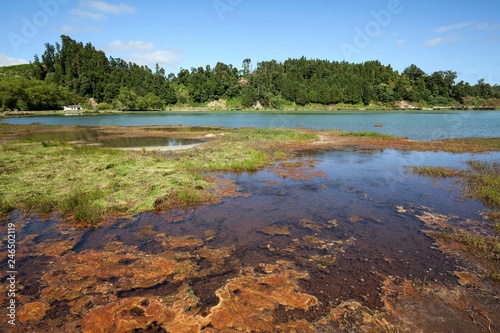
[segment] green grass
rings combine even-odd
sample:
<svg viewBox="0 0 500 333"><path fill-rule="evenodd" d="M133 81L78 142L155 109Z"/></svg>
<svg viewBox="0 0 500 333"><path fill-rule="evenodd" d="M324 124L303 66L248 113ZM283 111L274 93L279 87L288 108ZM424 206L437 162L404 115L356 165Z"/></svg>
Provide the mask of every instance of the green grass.
<svg viewBox="0 0 500 333"><path fill-rule="evenodd" d="M383 139L392 139L397 138L397 136L386 134L375 132L340 132L339 135L341 136L360 137L380 138Z"/></svg>
<svg viewBox="0 0 500 333"><path fill-rule="evenodd" d="M33 213L61 212L65 217L91 224L97 224L105 216L118 213L132 214L139 212L196 204L213 200L213 184L209 177L209 172L254 172L278 159L287 158L286 152L273 148L275 144L293 144L315 139L313 135L294 130L272 129L224 130L225 135L197 149L167 153L137 152L99 148L94 146L77 146L63 141L50 141L42 135L38 137L34 135L29 140L21 139L0 145L0 213L8 213L15 209ZM37 127L29 125L15 128L11 127L9 131L36 131ZM72 139L73 135L65 134L60 139Z"/></svg>
<svg viewBox="0 0 500 333"><path fill-rule="evenodd" d="M475 147L481 151L487 151L485 150L496 151L500 151L500 138L496 137L497 138L467 138L453 139L441 140L441 142L445 144L449 144L454 147L459 152L464 150L469 151ZM460 148L464 147L464 149Z"/></svg>
<svg viewBox="0 0 500 333"><path fill-rule="evenodd" d="M460 173L455 170L450 168L437 166L439 167L431 167L426 166L422 167L409 167L408 170L412 173L417 174L421 176L424 176L436 178L453 178L458 176L459 174Z"/></svg>
<svg viewBox="0 0 500 333"><path fill-rule="evenodd" d="M409 168L410 171L419 175L437 178L443 178L456 177L463 184L465 193L468 197L477 198L494 210L487 214L487 218L492 220L493 235L489 236L457 230L444 230L430 233L434 238L450 240L460 243L464 246L464 250L474 256L488 260L492 266L486 270L485 276L494 280L500 280L500 271L498 268L498 262L500 259L500 231L499 214L497 210L500 206L500 163L494 162L468 161L467 164L468 169L462 170L440 167L423 167Z"/></svg>
<svg viewBox="0 0 500 333"><path fill-rule="evenodd" d="M225 141L233 142L252 141L256 141L260 142L264 141L283 142L288 142L303 141L314 140L318 137L316 135L303 132L297 130L287 129L265 128L249 128L236 131L229 132L225 137Z"/></svg>
<svg viewBox="0 0 500 333"><path fill-rule="evenodd" d="M500 260L500 238L493 236L486 236L463 232L452 232L448 230L433 232L430 234L437 239L452 240L461 244L464 245L465 251L475 256L492 260Z"/></svg>
<svg viewBox="0 0 500 333"><path fill-rule="evenodd" d="M470 196L478 198L486 204L492 207L500 208L500 163L496 162L467 161L467 163L469 170L463 178L466 186L466 191Z"/></svg>
<svg viewBox="0 0 500 333"><path fill-rule="evenodd" d="M457 177L463 183L466 195L472 198L477 198L487 205L493 208L500 208L500 163L495 162L467 161L468 170L459 170L442 167L412 167L408 168L409 172L423 176L438 178L444 178Z"/></svg>
<svg viewBox="0 0 500 333"><path fill-rule="evenodd" d="M454 232L450 230L443 230L441 231L431 232L430 234L433 238L446 240L450 241L454 241L464 246L464 250L474 256L486 260L487 264L485 269L484 276L493 280L500 281L500 268L498 264L500 260L500 238L498 236L486 236L462 231Z"/></svg>

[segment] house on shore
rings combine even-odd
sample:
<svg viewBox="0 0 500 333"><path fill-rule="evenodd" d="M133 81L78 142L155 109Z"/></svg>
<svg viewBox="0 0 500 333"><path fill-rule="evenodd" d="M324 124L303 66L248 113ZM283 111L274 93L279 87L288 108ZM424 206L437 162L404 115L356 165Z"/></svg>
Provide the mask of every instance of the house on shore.
<svg viewBox="0 0 500 333"><path fill-rule="evenodd" d="M66 111L81 111L82 109L83 108L79 105L71 105L67 106L63 106L65 112Z"/></svg>

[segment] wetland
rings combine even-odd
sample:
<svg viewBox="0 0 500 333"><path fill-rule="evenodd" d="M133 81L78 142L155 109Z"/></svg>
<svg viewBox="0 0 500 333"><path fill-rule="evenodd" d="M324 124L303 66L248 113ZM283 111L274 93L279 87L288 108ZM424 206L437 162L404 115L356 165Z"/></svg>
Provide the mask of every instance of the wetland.
<svg viewBox="0 0 500 333"><path fill-rule="evenodd" d="M494 332L500 330L499 170L500 138L443 139L432 141L414 141L382 133L327 130L169 126L126 127L108 126L70 126L1 124L1 162L2 262L8 260L6 225L16 225L17 297L16 327L2 321L3 329L14 332L245 332ZM6 276L1 282L0 315L5 318L8 304ZM166 142L201 143L185 150L162 151ZM95 143L117 141L136 148L157 146L153 149L123 150Z"/></svg>

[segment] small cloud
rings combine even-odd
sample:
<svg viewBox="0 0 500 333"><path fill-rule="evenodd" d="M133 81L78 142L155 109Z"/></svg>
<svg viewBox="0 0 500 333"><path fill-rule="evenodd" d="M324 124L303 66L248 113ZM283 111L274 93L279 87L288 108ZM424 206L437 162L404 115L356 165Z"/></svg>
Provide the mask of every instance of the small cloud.
<svg viewBox="0 0 500 333"><path fill-rule="evenodd" d="M104 14L100 13L92 12L78 8L76 8L71 11L71 14L77 17L86 19L101 20L105 18Z"/></svg>
<svg viewBox="0 0 500 333"><path fill-rule="evenodd" d="M500 28L500 23L493 24L483 23L478 23L474 25L474 29L479 30L499 30Z"/></svg>
<svg viewBox="0 0 500 333"><path fill-rule="evenodd" d="M76 27L68 25L63 25L60 29L61 33L69 35L70 34L90 33L94 33L102 31L103 27L94 27L88 26Z"/></svg>
<svg viewBox="0 0 500 333"><path fill-rule="evenodd" d="M157 63L162 67L173 67L179 63L178 52L173 50L159 50L151 52L143 53L138 53L134 54L130 57L131 61L136 63L140 65L146 65L152 68Z"/></svg>
<svg viewBox="0 0 500 333"><path fill-rule="evenodd" d="M398 39L400 40L396 41L396 46L401 46L407 43L408 41L405 39Z"/></svg>
<svg viewBox="0 0 500 333"><path fill-rule="evenodd" d="M427 40L424 42L425 46L429 47L438 45L442 43L444 39L445 38L435 38Z"/></svg>
<svg viewBox="0 0 500 333"><path fill-rule="evenodd" d="M475 25L475 29L480 30L485 30L491 27L491 25L486 23L479 23Z"/></svg>
<svg viewBox="0 0 500 333"><path fill-rule="evenodd" d="M123 4L111 4L104 1L85 0L80 2L81 6L85 7L104 13L116 14L127 13L134 13L137 9L134 7Z"/></svg>
<svg viewBox="0 0 500 333"><path fill-rule="evenodd" d="M6 55L2 54L0 54L0 67L4 66L8 66L24 64L28 64L30 62L24 59L10 57Z"/></svg>
<svg viewBox="0 0 500 333"><path fill-rule="evenodd" d="M424 44L426 47L430 47L437 46L443 44L452 43L461 39L460 36L456 35L452 35L445 37L441 37L430 39L425 41Z"/></svg>
<svg viewBox="0 0 500 333"><path fill-rule="evenodd" d="M103 1L85 0L81 0L76 8L71 9L71 13L74 18L79 21L84 21L93 20L97 21L101 20L105 20L108 14L112 14L116 15L124 13L134 13L137 8L123 4L113 4ZM61 27L61 32L66 34L75 33L83 33L98 32L102 30L102 27L97 28L91 27L74 27L66 25Z"/></svg>
<svg viewBox="0 0 500 333"><path fill-rule="evenodd" d="M500 29L500 24L492 24L481 22L480 23L474 22L461 22L454 24L445 26L441 26L435 29L434 32L439 33L443 33L455 30L457 30L465 28L471 28L477 30L495 30Z"/></svg>
<svg viewBox="0 0 500 333"><path fill-rule="evenodd" d="M103 47L106 51L113 52L126 52L136 50L151 50L155 48L154 44L150 42L140 41L126 41L116 40Z"/></svg>
<svg viewBox="0 0 500 333"><path fill-rule="evenodd" d="M461 29L467 27L473 26L474 24L474 22L463 22L459 23L445 26L441 26L434 30L434 32L440 33L444 33L449 31Z"/></svg>

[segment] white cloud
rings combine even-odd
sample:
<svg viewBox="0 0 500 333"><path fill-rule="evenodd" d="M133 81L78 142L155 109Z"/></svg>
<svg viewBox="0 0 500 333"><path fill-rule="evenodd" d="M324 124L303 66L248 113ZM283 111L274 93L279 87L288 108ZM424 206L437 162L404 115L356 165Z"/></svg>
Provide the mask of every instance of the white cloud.
<svg viewBox="0 0 500 333"><path fill-rule="evenodd" d="M408 41L405 39L398 39L400 40L396 41L396 46L401 46L407 43Z"/></svg>
<svg viewBox="0 0 500 333"><path fill-rule="evenodd" d="M451 36L444 37L440 37L427 40L424 43L425 46L430 47L437 46L443 44L451 43L457 41L461 39L460 36L456 35L449 35Z"/></svg>
<svg viewBox="0 0 500 333"><path fill-rule="evenodd" d="M122 4L113 4L103 1L85 0L81 0L76 8L71 10L71 14L77 19L104 20L108 14L116 15L124 13L134 13L136 10L136 8L128 5Z"/></svg>
<svg viewBox="0 0 500 333"><path fill-rule="evenodd" d="M474 22L462 22L458 23L444 26L441 26L435 29L434 32L439 33L443 33L455 30L457 30L465 28L471 28L477 30L495 30L500 29L500 24L492 24L481 22L480 23Z"/></svg>
<svg viewBox="0 0 500 333"><path fill-rule="evenodd" d="M76 8L71 9L71 13L75 22L88 22L89 20L98 21L106 20L107 15L112 14L116 15L124 13L134 13L137 8L123 4L113 4L103 1L85 0L81 0ZM65 34L88 33L95 33L103 30L102 26L99 27L82 25L78 26L64 25L60 28L61 33Z"/></svg>
<svg viewBox="0 0 500 333"><path fill-rule="evenodd" d="M103 47L104 51L115 52L125 52L135 50L151 50L155 48L154 44L150 42L140 41L126 41L116 40Z"/></svg>
<svg viewBox="0 0 500 333"><path fill-rule="evenodd" d="M71 11L71 13L75 16L76 16L80 18L87 18L95 20L101 20L105 18L104 14L100 13L93 12L85 10L78 8L76 8Z"/></svg>
<svg viewBox="0 0 500 333"><path fill-rule="evenodd" d="M134 13L137 9L134 7L123 4L111 4L104 1L85 0L80 2L81 6L93 9L99 12L106 13L114 14L129 13Z"/></svg>
<svg viewBox="0 0 500 333"><path fill-rule="evenodd" d="M178 52L173 50L156 50L158 51L139 53L133 54L130 58L131 61L136 63L140 65L146 65L153 68L157 62L161 67L174 67L180 61L178 57Z"/></svg>
<svg viewBox="0 0 500 333"><path fill-rule="evenodd" d="M474 25L476 23L472 22L460 22L462 23L458 23L450 25L445 26L441 26L435 29L434 31L438 33L444 33L449 31L461 29L466 27L470 27Z"/></svg>
<svg viewBox="0 0 500 333"><path fill-rule="evenodd" d="M441 44L443 42L444 38L435 38L427 40L424 43L426 47L435 46Z"/></svg>
<svg viewBox="0 0 500 333"><path fill-rule="evenodd" d="M2 54L0 54L0 67L3 66L7 66L24 64L28 64L30 62L24 59L10 57L6 55Z"/></svg>
<svg viewBox="0 0 500 333"><path fill-rule="evenodd" d="M485 30L493 26L489 25L491 24L483 23L479 23L475 25L475 29L480 30Z"/></svg>
<svg viewBox="0 0 500 333"><path fill-rule="evenodd" d="M103 27L87 26L81 26L77 27L68 25L64 25L60 28L60 32L63 34L69 34L90 33L94 33L102 31Z"/></svg>
<svg viewBox="0 0 500 333"><path fill-rule="evenodd" d="M162 67L173 67L180 62L179 56L179 52L175 50L157 50L155 44L151 42L136 40L127 41L115 40L101 47L105 51L108 53L114 53L113 56L117 56L121 58L138 64L139 65L146 65L151 68L153 68L157 62Z"/></svg>

